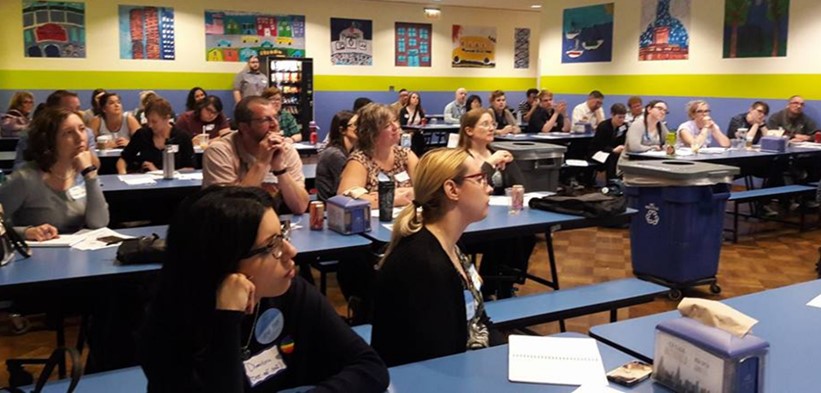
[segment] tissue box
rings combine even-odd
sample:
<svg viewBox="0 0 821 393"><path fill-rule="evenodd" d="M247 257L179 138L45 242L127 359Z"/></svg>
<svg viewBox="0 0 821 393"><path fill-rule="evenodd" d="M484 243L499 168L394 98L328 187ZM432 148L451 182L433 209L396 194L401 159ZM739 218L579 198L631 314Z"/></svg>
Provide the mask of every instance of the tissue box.
<svg viewBox="0 0 821 393"><path fill-rule="evenodd" d="M371 209L369 201L354 199L344 196L339 195L328 199L326 205L328 228L345 235L362 233L371 231L370 221L371 217L370 213Z"/></svg>
<svg viewBox="0 0 821 393"><path fill-rule="evenodd" d="M761 150L768 151L785 152L789 140L785 137L767 136L763 136L760 140L760 144Z"/></svg>
<svg viewBox="0 0 821 393"><path fill-rule="evenodd" d="M762 392L764 388L763 381L765 362L769 344L761 338L749 334L740 338L720 329L708 326L689 318L678 318L660 323L656 328L653 373L653 379L677 392L749 393Z"/></svg>

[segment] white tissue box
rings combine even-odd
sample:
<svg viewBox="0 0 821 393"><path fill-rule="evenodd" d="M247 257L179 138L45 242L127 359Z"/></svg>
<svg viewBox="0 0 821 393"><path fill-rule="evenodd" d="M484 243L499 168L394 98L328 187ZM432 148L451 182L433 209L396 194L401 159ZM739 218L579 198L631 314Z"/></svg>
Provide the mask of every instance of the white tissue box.
<svg viewBox="0 0 821 393"><path fill-rule="evenodd" d="M723 330L705 325L695 320L684 317L663 322L656 326L653 373L653 379L677 392L750 393L762 392L764 388L763 381L765 362L769 344L761 338L748 334L741 339Z"/></svg>

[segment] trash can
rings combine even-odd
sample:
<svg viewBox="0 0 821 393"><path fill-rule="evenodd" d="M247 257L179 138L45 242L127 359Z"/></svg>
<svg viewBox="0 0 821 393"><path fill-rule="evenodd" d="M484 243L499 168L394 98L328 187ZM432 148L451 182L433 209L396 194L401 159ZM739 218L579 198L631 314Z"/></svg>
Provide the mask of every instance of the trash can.
<svg viewBox="0 0 821 393"><path fill-rule="evenodd" d="M720 251L723 240L723 225L726 201L729 197L730 185L734 175L739 173L738 167L688 161L669 160L655 161L622 161L619 166L624 174L625 193L628 198L628 206L639 211L630 224L630 234L633 271L636 276L671 288L669 295L674 300L681 298L681 290L699 285L710 285L711 292L719 294L721 290L716 281Z"/></svg>
<svg viewBox="0 0 821 393"><path fill-rule="evenodd" d="M538 191L556 191L559 183L559 171L563 163L565 153L567 148L565 146L525 141L515 142L494 142L489 146L494 150L506 150L512 154L525 179L525 192Z"/></svg>

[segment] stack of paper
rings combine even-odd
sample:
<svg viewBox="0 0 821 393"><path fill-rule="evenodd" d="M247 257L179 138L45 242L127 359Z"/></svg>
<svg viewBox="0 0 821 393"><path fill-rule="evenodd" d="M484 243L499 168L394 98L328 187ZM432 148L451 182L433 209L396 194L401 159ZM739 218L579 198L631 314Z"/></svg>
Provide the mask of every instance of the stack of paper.
<svg viewBox="0 0 821 393"><path fill-rule="evenodd" d="M603 386L608 385L602 360L595 340L591 338L554 337L512 335L509 338L509 380L513 382L542 383L547 384Z"/></svg>
<svg viewBox="0 0 821 393"><path fill-rule="evenodd" d="M30 247L71 247L80 250L95 250L111 246L116 246L119 244L109 244L98 239L110 236L115 236L124 239L132 238L132 236L121 234L106 227L94 230L86 229L81 230L73 234L60 234L57 238L45 241L26 241Z"/></svg>
<svg viewBox="0 0 821 393"><path fill-rule="evenodd" d="M157 183L152 176L147 174L131 174L129 175L119 175L118 179L129 185L152 185Z"/></svg>

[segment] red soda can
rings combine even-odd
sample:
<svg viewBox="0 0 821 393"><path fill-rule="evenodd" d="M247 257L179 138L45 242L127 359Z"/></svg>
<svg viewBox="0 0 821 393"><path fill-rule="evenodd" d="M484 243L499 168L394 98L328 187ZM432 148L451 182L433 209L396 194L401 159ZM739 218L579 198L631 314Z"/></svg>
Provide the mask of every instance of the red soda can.
<svg viewBox="0 0 821 393"><path fill-rule="evenodd" d="M309 214L310 230L324 230L324 203L320 201L312 201L309 206Z"/></svg>
<svg viewBox="0 0 821 393"><path fill-rule="evenodd" d="M821 143L821 130L817 130L815 133L815 143Z"/></svg>
<svg viewBox="0 0 821 393"><path fill-rule="evenodd" d="M420 123L421 123L422 127L423 126L427 125L428 119L426 118L422 118Z"/></svg>

